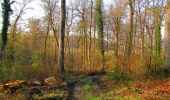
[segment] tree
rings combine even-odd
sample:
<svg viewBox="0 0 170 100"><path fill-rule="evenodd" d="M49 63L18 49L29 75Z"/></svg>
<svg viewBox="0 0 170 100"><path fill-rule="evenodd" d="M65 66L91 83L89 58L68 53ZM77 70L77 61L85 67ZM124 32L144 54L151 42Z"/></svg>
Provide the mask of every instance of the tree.
<svg viewBox="0 0 170 100"><path fill-rule="evenodd" d="M120 62L119 60L120 52L119 54L120 50L119 51L120 47L120 38L122 31L121 33L122 28L121 30L123 24L122 23L122 19L124 15L125 8L124 5L125 5L124 1L116 0L114 0L115 4L115 5L114 7L112 3L110 6L109 11L109 15L108 22L106 23L110 24L111 27L111 31L114 36L113 37L115 38L114 49L114 55L115 57L114 62L115 62L114 66L114 70L116 73L114 74L119 74L120 76L119 72L120 74L119 69L120 71L119 62ZM107 29L109 26L108 24ZM108 34L107 37L108 38ZM108 41L108 39L106 40ZM112 23L109 23L110 22ZM108 46L108 43L107 44Z"/></svg>
<svg viewBox="0 0 170 100"><path fill-rule="evenodd" d="M1 51L3 52L5 50L7 43L7 34L10 23L10 19L9 21L10 17L10 13L14 12L13 11L11 8L11 4L15 3L13 2L15 1L10 2L10 0L4 0L4 2L2 4L2 9L3 15L2 14L3 18L2 35L2 40Z"/></svg>
<svg viewBox="0 0 170 100"><path fill-rule="evenodd" d="M29 22L28 30L29 28L29 32L31 35L31 41L30 42L32 43L29 43L33 46L31 46L31 50L34 50L31 52L36 52L34 51L39 50L39 52L43 51L41 50L43 46L42 43L43 37L42 39L43 36L41 35L45 33L43 32L44 26L43 28L42 23L40 19L36 18L30 18L28 24Z"/></svg>
<svg viewBox="0 0 170 100"><path fill-rule="evenodd" d="M64 43L65 31L65 27L66 13L66 0L61 0L61 32L59 40L59 57L58 61L59 59L58 67L59 65L59 70L60 74L64 72Z"/></svg>
<svg viewBox="0 0 170 100"><path fill-rule="evenodd" d="M164 0L157 2L157 7L155 8L156 12L155 10L156 14L156 18L155 27L156 27L155 32L155 41L156 47L155 45L156 48L155 49L156 53L155 58L155 71L156 69L156 68L160 66L161 62L160 63L161 59L161 49L162 45L161 47L162 41L161 42L162 37L161 32L162 24L164 13Z"/></svg>
<svg viewBox="0 0 170 100"><path fill-rule="evenodd" d="M89 5L89 1L88 0L84 0L80 1L81 0L75 0L75 5L74 9L75 9L77 13L77 17L78 17L80 18L79 23L81 27L80 27L82 30L82 39L83 37L82 46L83 44L82 48L83 54L82 58L83 62L83 67L87 67L88 62L86 61L89 61L88 56L88 33L87 35L88 30L87 32L88 26L88 15L89 17L88 11L90 6L87 5Z"/></svg>
<svg viewBox="0 0 170 100"><path fill-rule="evenodd" d="M88 64L90 67L91 69L91 50L92 44L91 46L92 40L92 27L93 13L93 0L91 0L90 14L90 24L89 28L90 26L89 35L89 44L88 57Z"/></svg>
<svg viewBox="0 0 170 100"><path fill-rule="evenodd" d="M103 32L104 34L103 30L104 32L103 28L104 30L103 26L104 28L103 24L103 20L102 9L102 0L96 0L96 22L97 26L98 40L98 46L100 51L101 57L101 63L102 71L106 70L105 69L104 64L104 37Z"/></svg>
<svg viewBox="0 0 170 100"><path fill-rule="evenodd" d="M72 30L72 25L75 17L74 12L73 6L70 4L71 7L67 7L66 20L66 41L65 50L66 52L68 48L68 52L69 60L68 66L71 65L70 67L73 69L74 64L72 63L74 63L72 54L73 52L72 53L73 49L74 48L71 48L70 44L72 36L71 38L70 33Z"/></svg>
<svg viewBox="0 0 170 100"><path fill-rule="evenodd" d="M12 42L11 46L12 44L11 49L12 52L11 59L13 63L12 62L13 65L12 66L16 65L15 64L15 46L16 38L17 26L18 22L24 13L26 9L28 9L27 5L32 1L30 0L24 0L19 10L19 12L16 17L13 24L12 25L11 31L12 35Z"/></svg>
<svg viewBox="0 0 170 100"><path fill-rule="evenodd" d="M129 31L127 35L127 39L126 42L127 40L126 44L125 55L125 65L127 73L129 70L129 63L130 65L129 60L131 54L132 48L132 42L133 36L132 38L133 34L133 27L134 13L133 0L129 0L130 14L130 20Z"/></svg>
<svg viewBox="0 0 170 100"><path fill-rule="evenodd" d="M52 30L54 35L54 37L56 41L56 45L57 49L59 47L58 44L59 46L58 41L57 31L58 31L56 27L54 26L58 26L54 24L57 23L57 19L55 17L56 12L57 14L57 9L56 9L58 1L59 0L41 0L43 4L43 6L42 4L44 10L46 14L45 17L46 22L47 20L47 26L45 40L44 45L45 43L44 48L44 59L46 63L47 48L47 41L50 34L51 29ZM56 50L55 51L56 53Z"/></svg>
<svg viewBox="0 0 170 100"><path fill-rule="evenodd" d="M165 40L165 64L166 68L170 73L170 60L169 62L170 58L170 0L168 0L167 4L167 8L166 15L167 13L166 18L166 27Z"/></svg>

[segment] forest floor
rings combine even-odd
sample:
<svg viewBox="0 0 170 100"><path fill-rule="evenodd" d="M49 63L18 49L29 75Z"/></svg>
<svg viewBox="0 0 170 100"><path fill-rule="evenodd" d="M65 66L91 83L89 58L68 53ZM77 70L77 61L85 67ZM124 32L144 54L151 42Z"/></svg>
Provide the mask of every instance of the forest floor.
<svg viewBox="0 0 170 100"><path fill-rule="evenodd" d="M13 92L5 91L1 91L0 94L0 100L64 100L67 98L70 100L72 100L68 98L70 97L74 100L170 100L170 77L162 78L153 80L137 81L133 81L117 82L112 79L112 75L108 74L104 75L82 75L70 78L69 83L69 88L67 88L67 84L66 83L62 83L51 86L25 86L18 88L14 91ZM69 92L69 97L68 94L68 90Z"/></svg>

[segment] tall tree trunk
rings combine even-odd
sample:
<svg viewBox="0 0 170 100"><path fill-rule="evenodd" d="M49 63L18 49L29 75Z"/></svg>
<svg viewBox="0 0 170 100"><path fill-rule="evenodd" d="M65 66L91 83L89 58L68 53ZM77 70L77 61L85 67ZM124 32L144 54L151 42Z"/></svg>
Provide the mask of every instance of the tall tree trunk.
<svg viewBox="0 0 170 100"><path fill-rule="evenodd" d="M98 45L101 55L101 63L102 71L105 71L104 58L104 42L103 27L103 22L102 7L102 0L96 0L96 22L97 26L98 40Z"/></svg>
<svg viewBox="0 0 170 100"><path fill-rule="evenodd" d="M53 25L52 27L51 25L53 31L56 42L57 48L59 48L58 38L56 30Z"/></svg>
<svg viewBox="0 0 170 100"><path fill-rule="evenodd" d="M119 40L120 26L120 20L117 16L116 20L116 24L115 22L116 26L115 24L116 32L116 42L115 55L116 59L115 66L116 67L118 68L119 64L119 62L118 58L119 52L118 53L119 49Z"/></svg>
<svg viewBox="0 0 170 100"><path fill-rule="evenodd" d="M146 75L147 73L147 79L150 73L150 69L152 60L152 32L150 32L150 30L149 26L150 28L149 23L146 22L146 29L148 36L149 43L149 47L147 55L148 55L146 64L147 66L147 70Z"/></svg>
<svg viewBox="0 0 170 100"><path fill-rule="evenodd" d="M55 40L56 40L55 47L55 60L57 63L57 52L59 47L58 38L56 31L54 27L55 26L51 26L53 31Z"/></svg>
<svg viewBox="0 0 170 100"><path fill-rule="evenodd" d="M168 71L169 73L170 71L170 0L168 0L167 9L166 22L166 26L165 39L165 64L166 68Z"/></svg>
<svg viewBox="0 0 170 100"><path fill-rule="evenodd" d="M44 45L44 59L46 65L46 57L47 53L46 55L47 51L47 43L49 32L49 23L47 27L47 32L45 38L44 42L45 40Z"/></svg>
<svg viewBox="0 0 170 100"><path fill-rule="evenodd" d="M59 70L60 74L64 72L64 43L65 31L65 27L66 13L66 0L61 0L61 32L59 40L59 60L58 58L59 62L58 66L59 64Z"/></svg>
<svg viewBox="0 0 170 100"><path fill-rule="evenodd" d="M109 29L107 29L106 34L106 44L107 42L106 46L107 50L107 55L109 52ZM109 26L108 24L107 28Z"/></svg>
<svg viewBox="0 0 170 100"><path fill-rule="evenodd" d="M90 24L89 37L89 44L88 57L88 64L91 69L91 49L92 45L91 47L92 40L91 38L92 28L92 22L93 14L92 16L93 12L93 0L91 0L91 6L90 19Z"/></svg>
<svg viewBox="0 0 170 100"><path fill-rule="evenodd" d="M15 47L16 39L16 35L17 23L21 15L21 12L18 17L17 15L17 17L12 27L12 42L11 46L12 44L11 49L12 53L11 56L11 60L12 62L11 67L12 71L11 74L14 75L15 70L14 72L15 68L14 70L16 56L15 53L16 55Z"/></svg>
<svg viewBox="0 0 170 100"><path fill-rule="evenodd" d="M161 49L161 30L162 22L162 18L160 18L160 20L155 24L157 24L156 27L156 49L157 57L159 58L160 57Z"/></svg>
<svg viewBox="0 0 170 100"><path fill-rule="evenodd" d="M134 13L133 0L129 0L130 12L130 23L129 27L130 29L127 35L127 39L125 51L125 65L126 69L125 67L125 72L129 72L130 63L129 60L131 54L132 48L132 40L133 36L132 38L133 34L133 27Z"/></svg>
<svg viewBox="0 0 170 100"><path fill-rule="evenodd" d="M95 51L96 51L96 22L94 21L94 28L93 31L94 31L94 41L93 41L93 55L95 54ZM95 19L94 19L95 20Z"/></svg>
<svg viewBox="0 0 170 100"><path fill-rule="evenodd" d="M12 51L11 49L12 53L11 57L12 63L12 67L14 67L15 63L15 52L16 54L15 48L16 36L17 24L22 15L23 14L27 4L28 4L27 2L26 4L22 4L24 5L20 8L20 11L16 18L12 27L12 45L11 43L12 47L11 45L12 49L11 47Z"/></svg>
<svg viewBox="0 0 170 100"><path fill-rule="evenodd" d="M2 25L3 23L2 28L2 42L1 49L1 53L3 53L6 47L7 41L7 36L8 28L10 24L9 17L10 19L10 12L12 12L12 11L11 7L10 7L12 3L11 4L10 0L3 0L2 7L3 14L2 17L3 15L3 20Z"/></svg>
<svg viewBox="0 0 170 100"><path fill-rule="evenodd" d="M156 35L155 33L156 37L155 35L156 43L155 42L156 46L156 51L155 64L155 72L157 69L157 67L159 67L161 63L160 60L161 62L161 36L162 38L161 33L162 21L162 17L161 16L157 19L156 24Z"/></svg>
<svg viewBox="0 0 170 100"><path fill-rule="evenodd" d="M84 35L83 40L84 48L83 52L84 56L84 66L87 67L87 63L88 57L87 56L88 52L87 54L88 50L87 39L87 32L86 27L86 23L85 18L83 13L82 17L83 16L82 18L83 22L83 37Z"/></svg>

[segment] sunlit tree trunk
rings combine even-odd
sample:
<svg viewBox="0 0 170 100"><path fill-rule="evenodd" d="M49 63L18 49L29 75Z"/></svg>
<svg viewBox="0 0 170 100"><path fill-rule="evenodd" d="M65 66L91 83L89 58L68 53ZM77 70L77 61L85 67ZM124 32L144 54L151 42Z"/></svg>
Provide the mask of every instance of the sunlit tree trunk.
<svg viewBox="0 0 170 100"><path fill-rule="evenodd" d="M87 24L85 20L85 15L83 13L82 17L83 25L83 37L84 35L83 40L83 45L84 43L83 47L84 45L83 49L84 47L83 51L84 65L86 67L87 67L87 63L88 59L87 56L88 52L87 54L88 50L87 39L87 31L86 27L87 29Z"/></svg>
<svg viewBox="0 0 170 100"><path fill-rule="evenodd" d="M48 24L47 28L46 32L47 30L44 42L44 60L46 64L46 62L47 50L47 44L48 40L47 42L49 34L49 29L50 25L49 27L49 21Z"/></svg>
<svg viewBox="0 0 170 100"><path fill-rule="evenodd" d="M93 0L91 0L91 5L90 18L90 24L89 37L89 44L88 57L88 64L91 69L91 49L92 45L91 47L92 40L91 36L92 30L92 22L93 14L92 16L93 12Z"/></svg>
<svg viewBox="0 0 170 100"><path fill-rule="evenodd" d="M166 26L165 39L165 65L168 71L170 72L170 0L168 0L167 9L166 22Z"/></svg>
<svg viewBox="0 0 170 100"><path fill-rule="evenodd" d="M94 25L93 32L94 30L93 38L94 36L93 43L93 56L95 54L96 48L96 19L94 19Z"/></svg>
<svg viewBox="0 0 170 100"><path fill-rule="evenodd" d="M118 67L119 65L118 54L119 56L119 41L120 27L120 18L118 17L117 16L115 25L116 31L116 42L115 55L116 58L115 67Z"/></svg>

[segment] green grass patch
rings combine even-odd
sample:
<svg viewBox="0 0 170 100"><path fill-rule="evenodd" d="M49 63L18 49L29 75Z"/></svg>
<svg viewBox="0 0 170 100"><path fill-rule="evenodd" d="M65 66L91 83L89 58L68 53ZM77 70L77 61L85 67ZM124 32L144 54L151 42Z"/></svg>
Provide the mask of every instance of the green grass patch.
<svg viewBox="0 0 170 100"><path fill-rule="evenodd" d="M62 100L62 98L66 96L66 92L64 91L57 91L59 92L54 92L46 94L45 94L42 96L34 96L32 97L36 100L49 100L53 99L58 100Z"/></svg>
<svg viewBox="0 0 170 100"><path fill-rule="evenodd" d="M89 94L85 96L85 100L104 100L99 96L97 96L93 94Z"/></svg>

